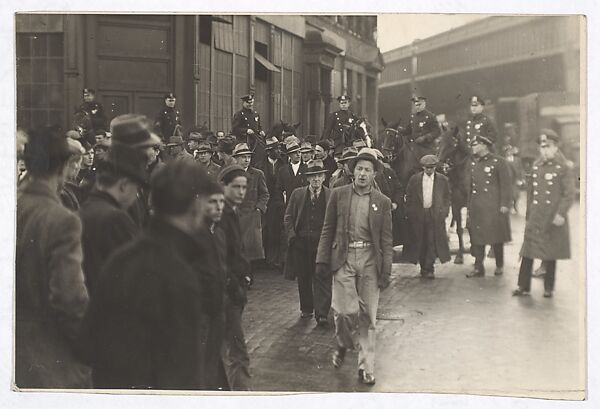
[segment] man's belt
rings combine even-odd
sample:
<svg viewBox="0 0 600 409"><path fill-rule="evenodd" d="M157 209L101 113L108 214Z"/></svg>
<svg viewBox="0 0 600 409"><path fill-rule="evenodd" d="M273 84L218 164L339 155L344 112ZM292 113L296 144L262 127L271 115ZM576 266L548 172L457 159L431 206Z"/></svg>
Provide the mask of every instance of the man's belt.
<svg viewBox="0 0 600 409"><path fill-rule="evenodd" d="M357 241L353 242L350 242L348 246L349 248L354 249L361 249L369 247L373 244L372 243L363 241Z"/></svg>

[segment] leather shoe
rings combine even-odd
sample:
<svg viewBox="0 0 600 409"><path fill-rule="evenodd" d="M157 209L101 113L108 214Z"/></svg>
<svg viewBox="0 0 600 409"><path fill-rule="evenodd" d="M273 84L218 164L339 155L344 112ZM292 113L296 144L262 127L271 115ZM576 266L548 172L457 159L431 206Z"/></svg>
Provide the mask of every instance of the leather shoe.
<svg viewBox="0 0 600 409"><path fill-rule="evenodd" d="M551 291L545 291L543 295L546 298L552 298L553 296L553 292Z"/></svg>
<svg viewBox="0 0 600 409"><path fill-rule="evenodd" d="M527 296L529 295L529 291L526 291L520 288L520 287L516 289L512 292L513 297L514 296Z"/></svg>
<svg viewBox="0 0 600 409"><path fill-rule="evenodd" d="M302 312L301 314L301 318L305 319L306 318L311 318L313 317L313 313L311 312Z"/></svg>
<svg viewBox="0 0 600 409"><path fill-rule="evenodd" d="M495 276L499 276L503 275L503 267L496 267L494 274Z"/></svg>
<svg viewBox="0 0 600 409"><path fill-rule="evenodd" d="M319 317L316 317L317 326L324 327L328 326L328 322L327 317L317 316Z"/></svg>
<svg viewBox="0 0 600 409"><path fill-rule="evenodd" d="M484 272L480 270L476 269L474 269L474 270L466 274L467 279L468 278L477 277L482 277L484 276Z"/></svg>
<svg viewBox="0 0 600 409"><path fill-rule="evenodd" d="M366 373L363 369L359 369L358 372L358 376L359 382L360 382L367 385L374 385L376 382L375 378L373 374Z"/></svg>
<svg viewBox="0 0 600 409"><path fill-rule="evenodd" d="M343 363L345 358L346 352L346 348L342 347L338 347L336 351L333 353L332 358L332 363L335 368L340 368Z"/></svg>

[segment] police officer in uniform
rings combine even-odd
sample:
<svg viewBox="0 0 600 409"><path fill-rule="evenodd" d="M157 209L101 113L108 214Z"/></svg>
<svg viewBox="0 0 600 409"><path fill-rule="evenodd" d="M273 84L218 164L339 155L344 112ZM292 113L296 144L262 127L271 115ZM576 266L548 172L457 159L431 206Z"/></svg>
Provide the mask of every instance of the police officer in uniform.
<svg viewBox="0 0 600 409"><path fill-rule="evenodd" d="M409 142L414 142L413 147L417 162L417 167L414 172L420 171L419 162L424 155L436 154L436 139L441 135L441 131L434 113L426 109L426 97L418 95L411 99L414 105L414 111L411 116L408 126L401 134L408 136Z"/></svg>
<svg viewBox="0 0 600 409"><path fill-rule="evenodd" d="M540 145L540 157L533 163L531 178L528 188L528 204L526 218L526 224L523 243L520 254L522 258L518 281L518 288L513 291L513 295L518 296L528 295L530 290L533 260L538 258L543 261L546 271L544 278L544 297L551 298L554 288L556 265L556 259L570 259L570 240L567 213L574 200L575 194L575 184L573 170L573 164L565 158L558 148L559 137L553 130L543 129L538 140Z"/></svg>
<svg viewBox="0 0 600 409"><path fill-rule="evenodd" d="M175 108L176 96L172 91L171 93L166 94L164 98L165 105L161 111L157 114L155 122L155 130L160 136L164 143L167 143L170 137L174 135L175 130L177 126L181 126L181 114L179 110Z"/></svg>
<svg viewBox="0 0 600 409"><path fill-rule="evenodd" d="M321 139L332 139L334 143L335 152L342 152L345 145L344 136L344 128L350 126L358 119L350 109L351 99L346 93L337 98L340 110L330 113L326 121Z"/></svg>
<svg viewBox="0 0 600 409"><path fill-rule="evenodd" d="M475 259L474 270L467 274L467 278L484 276L485 272L483 263L485 254L485 245L492 245L496 261L495 276L503 275L503 243L511 241L511 235L509 215L512 199L510 171L505 159L497 155L492 154L490 150L496 140L479 134L471 142L473 157L470 168L469 196L467 203L468 212L467 227L469 231L471 244L471 252Z"/></svg>
<svg viewBox="0 0 600 409"><path fill-rule="evenodd" d="M247 143L253 154L252 159L252 166L260 169L264 167L264 163L266 159L266 149L265 134L262 129L260 115L253 109L255 100L253 94L248 94L241 97L243 108L235 113L232 119L232 134L236 136L238 143Z"/></svg>
<svg viewBox="0 0 600 409"><path fill-rule="evenodd" d="M481 136L495 141L497 138L497 132L495 127L490 118L483 114L483 111L485 103L479 96L471 96L470 105L471 116L469 120L467 120L465 127L465 135L467 143L470 144L476 136Z"/></svg>
<svg viewBox="0 0 600 409"><path fill-rule="evenodd" d="M92 144L95 143L94 138L96 131L105 130L107 129L107 119L102 104L96 101L96 90L89 88L83 88L83 102L79 107L76 113L75 126L80 129L80 133L86 141Z"/></svg>

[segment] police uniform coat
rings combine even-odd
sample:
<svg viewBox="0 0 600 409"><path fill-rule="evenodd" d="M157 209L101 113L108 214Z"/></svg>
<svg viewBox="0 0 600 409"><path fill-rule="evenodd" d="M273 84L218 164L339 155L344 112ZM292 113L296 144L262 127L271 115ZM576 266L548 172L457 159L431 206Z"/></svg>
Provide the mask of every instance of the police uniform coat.
<svg viewBox="0 0 600 409"><path fill-rule="evenodd" d="M470 189L467 204L468 211L467 226L469 230L471 244L480 245L503 243L511 240L510 220L509 215L500 213L500 207L511 208L512 200L511 181L510 172L505 159L491 153L481 158L473 158L468 176Z"/></svg>
<svg viewBox="0 0 600 409"><path fill-rule="evenodd" d="M572 163L566 160L562 154L557 154L553 160L544 161L540 158L534 162L528 190L528 201L524 239L520 254L523 257L534 259L549 260L566 259L570 258L569 226L567 213L575 198L575 183ZM565 218L565 223L561 226L556 226L551 223L557 213Z"/></svg>
<svg viewBox="0 0 600 409"><path fill-rule="evenodd" d="M153 219L147 229L133 241L113 254L104 267L85 321L84 343L89 347L86 356L93 369L94 387L102 388L205 389L204 367L207 338L208 316L203 303L205 295L198 276L197 267L205 258L200 245L189 235L160 219Z"/></svg>
<svg viewBox="0 0 600 409"><path fill-rule="evenodd" d="M260 115L255 111L251 109L243 108L241 110L237 111L234 115L232 119L232 134L238 138L238 143L246 142L247 132L248 129L252 129L256 135L262 130Z"/></svg>
<svg viewBox="0 0 600 409"><path fill-rule="evenodd" d="M288 247L300 228L299 224L302 219L303 213L305 209L304 205L307 199L307 195L310 195L309 186L306 186L295 189L292 193L287 207L286 207L284 219L285 234ZM298 274L294 268L293 255L291 251L287 251L286 260L284 268L284 277L288 279L295 279ZM325 196L325 203L328 203L331 195L331 190L323 185L322 192Z"/></svg>
<svg viewBox="0 0 600 409"><path fill-rule="evenodd" d="M178 125L181 126L181 114L179 110L175 108L164 106L160 112L156 115L154 127L156 132L157 132L165 144L167 143L170 137L174 135L175 129Z"/></svg>
<svg viewBox="0 0 600 409"><path fill-rule="evenodd" d="M406 251L403 253L409 261L415 264L419 262L424 239L423 232L424 214L426 210L423 207L423 182L424 172L420 172L411 177L408 183L406 193L406 209L410 226L410 239L405 245ZM448 214L451 202L449 183L447 177L437 172L436 171L434 178L431 213L433 218L435 249L435 253L442 263L446 262L450 260L450 255L447 235L445 221Z"/></svg>
<svg viewBox="0 0 600 409"><path fill-rule="evenodd" d="M342 187L333 189L327 204L326 212L317 252L316 263L323 263L329 266L331 271L336 272L345 264L348 257L348 221L350 216L350 204L353 188L353 183ZM385 287L389 282L393 256L392 237L391 200L373 188L370 195L369 212L369 228L372 238L371 240L376 261L376 265L379 287Z"/></svg>
<svg viewBox="0 0 600 409"><path fill-rule="evenodd" d="M412 145L417 161L418 162L423 156L436 153L436 139L442 134L438 124L435 114L425 109L420 112L416 112L412 113L408 126L402 133L409 136L409 142L415 142Z"/></svg>
<svg viewBox="0 0 600 409"><path fill-rule="evenodd" d="M333 141L336 152L341 152L346 143L344 139L344 129L348 126L350 126L358 119L354 113L350 110L339 110L329 114L326 120L321 139L332 139Z"/></svg>
<svg viewBox="0 0 600 409"><path fill-rule="evenodd" d="M79 328L89 300L82 270L81 223L77 215L64 207L59 200L58 193L45 182L32 179L17 193L16 248L16 266L15 353L15 384L21 388L75 388L90 387L89 369L78 360L75 347Z"/></svg>
<svg viewBox="0 0 600 409"><path fill-rule="evenodd" d="M101 103L94 101L90 102L84 102L80 105L79 110L87 113L91 120L91 125L94 130L108 130L107 123L107 118L103 107Z"/></svg>
<svg viewBox="0 0 600 409"><path fill-rule="evenodd" d="M239 207L239 214L242 237L244 248L244 255L246 259L250 261L264 258L264 251L262 239L262 215L266 213L267 204L269 199L269 193L267 188L264 174L261 170L251 167L246 170L247 180L247 188L246 195L242 203Z"/></svg>
<svg viewBox="0 0 600 409"><path fill-rule="evenodd" d="M470 144L473 139L478 136L482 136L491 140L491 141L495 141L497 137L497 133L494 125L490 118L485 115L481 113L473 116L466 122L465 129L465 137L467 144Z"/></svg>

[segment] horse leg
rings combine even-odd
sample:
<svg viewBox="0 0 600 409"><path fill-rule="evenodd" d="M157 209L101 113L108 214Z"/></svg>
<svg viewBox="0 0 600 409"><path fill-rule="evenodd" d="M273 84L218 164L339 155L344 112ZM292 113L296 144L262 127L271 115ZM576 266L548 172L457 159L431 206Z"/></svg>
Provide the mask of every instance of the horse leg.
<svg viewBox="0 0 600 409"><path fill-rule="evenodd" d="M456 233L458 237L459 245L458 252L454 260L454 264L463 264L464 262L463 256L464 250L463 233L461 207L460 205L453 205L452 208L453 219L455 220L456 224Z"/></svg>

